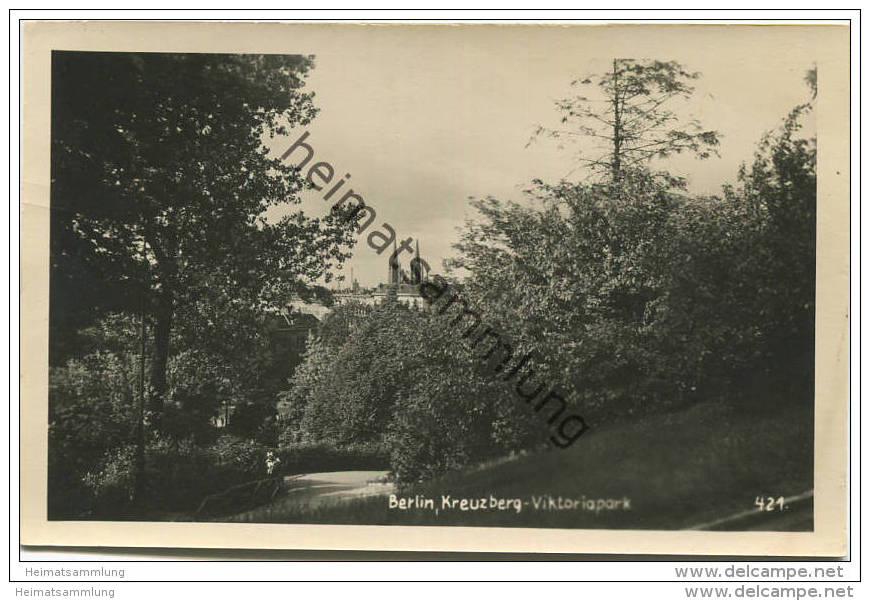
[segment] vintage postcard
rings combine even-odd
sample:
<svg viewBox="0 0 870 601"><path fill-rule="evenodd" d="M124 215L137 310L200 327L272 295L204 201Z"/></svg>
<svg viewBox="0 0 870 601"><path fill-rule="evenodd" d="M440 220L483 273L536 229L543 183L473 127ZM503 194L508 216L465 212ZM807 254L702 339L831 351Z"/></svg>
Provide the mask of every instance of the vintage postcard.
<svg viewBox="0 0 870 601"><path fill-rule="evenodd" d="M849 278L849 26L830 24L378 24L29 21L22 24L21 544L30 545L833 556L846 553Z"/></svg>

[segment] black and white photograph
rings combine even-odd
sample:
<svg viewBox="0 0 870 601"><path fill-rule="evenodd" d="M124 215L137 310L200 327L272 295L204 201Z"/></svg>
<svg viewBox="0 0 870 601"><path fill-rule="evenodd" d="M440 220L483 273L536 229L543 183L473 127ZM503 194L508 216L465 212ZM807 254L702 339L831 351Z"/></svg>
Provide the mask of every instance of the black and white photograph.
<svg viewBox="0 0 870 601"><path fill-rule="evenodd" d="M814 533L819 530L817 459L845 429L826 416L845 412L844 359L817 341L846 328L848 318L820 323L819 294L847 308L848 286L820 284L844 265L821 260L819 230L831 205L848 218L849 195L823 194L816 170L825 158L822 100L843 94L823 69L842 44L848 62L848 28L834 27L415 25L320 25L323 43L315 47L302 30L262 30L286 51L182 51L155 43L145 51L60 45L51 49L48 148L46 397L21 400L43 406L45 504L37 508L51 524L90 522L445 527L564 530Z"/></svg>

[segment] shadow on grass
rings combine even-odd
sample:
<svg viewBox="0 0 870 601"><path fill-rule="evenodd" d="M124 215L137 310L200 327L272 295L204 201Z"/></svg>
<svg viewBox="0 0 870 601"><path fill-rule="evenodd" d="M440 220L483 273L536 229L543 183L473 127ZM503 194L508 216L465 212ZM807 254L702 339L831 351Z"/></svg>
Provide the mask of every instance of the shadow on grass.
<svg viewBox="0 0 870 601"><path fill-rule="evenodd" d="M543 451L478 469L448 474L434 481L406 487L399 497L432 499L434 508L391 509L386 496L366 498L323 507L309 507L278 503L245 514L243 521L265 523L297 523L639 529L682 529L754 508L757 496L791 496L813 489L813 423L811 412L787 410L764 414L707 402L679 412L649 416L628 423L612 424L589 432L570 449ZM443 508L442 495L470 499L490 498L522 499L521 512L485 509L464 511ZM770 529L812 530L812 510L796 519L773 522ZM630 508L588 510L586 500L628 499ZM557 509L541 497L581 500L581 508Z"/></svg>

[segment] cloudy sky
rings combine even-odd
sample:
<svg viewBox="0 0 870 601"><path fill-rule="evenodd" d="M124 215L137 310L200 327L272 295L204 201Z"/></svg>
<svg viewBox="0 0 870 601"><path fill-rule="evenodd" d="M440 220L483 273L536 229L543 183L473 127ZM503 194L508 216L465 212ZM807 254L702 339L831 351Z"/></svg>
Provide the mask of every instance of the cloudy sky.
<svg viewBox="0 0 870 601"><path fill-rule="evenodd" d="M544 139L527 146L536 124L556 127L559 117L553 101L570 94L570 82L578 76L606 70L612 58L650 58L681 61L689 70L702 72L692 99L677 109L722 134L721 157L701 162L684 156L668 164L670 171L687 176L693 193L716 194L725 182L733 182L740 162L749 159L762 133L777 126L790 109L810 96L803 78L829 39L821 28L786 26L361 26L346 25L299 37L300 52L316 54L316 65L307 82L321 113L307 129L315 160L329 161L340 175L350 172L352 188L377 210L377 225L386 222L396 229L398 238L419 238L423 254L437 273L457 237L456 228L472 215L467 198L490 195L504 199L522 200L521 191L533 177L551 181L581 178L571 151ZM363 286L373 286L387 277L386 253L380 257L361 238L343 274L353 273ZM322 192L308 191L305 198L306 211L327 211ZM820 95L824 90L824 73L819 73ZM298 130L283 143L284 149L294 140Z"/></svg>

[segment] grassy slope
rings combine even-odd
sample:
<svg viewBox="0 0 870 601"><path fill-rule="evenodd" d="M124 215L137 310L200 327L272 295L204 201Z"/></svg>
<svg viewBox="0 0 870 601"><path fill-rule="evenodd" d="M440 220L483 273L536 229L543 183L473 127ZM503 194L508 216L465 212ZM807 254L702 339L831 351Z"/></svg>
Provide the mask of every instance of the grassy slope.
<svg viewBox="0 0 870 601"><path fill-rule="evenodd" d="M487 497L520 498L530 503L518 514L512 511L441 511L388 509L386 497L358 500L331 507L263 509L248 517L254 522L389 524L665 529L685 528L743 510L753 509L756 495L788 496L812 489L812 420L804 414L784 410L776 414L752 414L709 403L675 413L651 416L628 423L616 424L589 431L568 450L554 449L475 470L452 474L406 491L405 496L421 495L433 498L439 508L442 494L471 498ZM576 510L542 511L533 509L530 496L544 494L574 498L630 498L632 509L594 512Z"/></svg>

